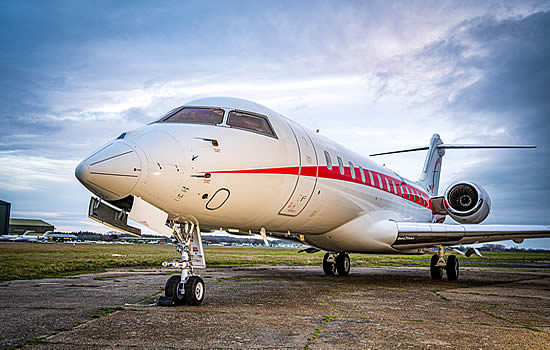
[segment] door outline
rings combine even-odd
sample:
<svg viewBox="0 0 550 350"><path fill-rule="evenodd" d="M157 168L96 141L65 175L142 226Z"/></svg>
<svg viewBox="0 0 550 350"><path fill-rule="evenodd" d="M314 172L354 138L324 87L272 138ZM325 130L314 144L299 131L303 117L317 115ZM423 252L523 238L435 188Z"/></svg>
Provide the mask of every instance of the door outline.
<svg viewBox="0 0 550 350"><path fill-rule="evenodd" d="M287 201L281 209L278 214L285 216L295 217L302 213L306 207L307 207L313 196L317 185L319 170L319 164L318 157L315 145L313 141L310 136L305 129L299 125L296 125L297 130L298 128L302 129L300 130L307 138L311 144L315 158L315 170L316 168L315 179L309 197L307 201L301 209L295 214L291 214L283 213L283 211L292 200L295 194L299 184L302 173L302 151L300 146L300 142L296 133L289 121L288 125L294 136L297 143L298 152L299 160L299 169L297 177L294 188L292 192Z"/></svg>

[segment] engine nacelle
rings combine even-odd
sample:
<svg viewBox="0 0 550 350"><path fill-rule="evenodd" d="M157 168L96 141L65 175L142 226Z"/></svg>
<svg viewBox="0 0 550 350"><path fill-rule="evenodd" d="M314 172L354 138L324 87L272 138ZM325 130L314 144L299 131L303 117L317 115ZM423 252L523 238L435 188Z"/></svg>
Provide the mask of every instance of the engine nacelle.
<svg viewBox="0 0 550 350"><path fill-rule="evenodd" d="M491 201L487 192L480 186L473 183L462 182L453 184L446 189L444 196L446 209L449 215L456 221L462 224L478 224L485 220L490 213Z"/></svg>

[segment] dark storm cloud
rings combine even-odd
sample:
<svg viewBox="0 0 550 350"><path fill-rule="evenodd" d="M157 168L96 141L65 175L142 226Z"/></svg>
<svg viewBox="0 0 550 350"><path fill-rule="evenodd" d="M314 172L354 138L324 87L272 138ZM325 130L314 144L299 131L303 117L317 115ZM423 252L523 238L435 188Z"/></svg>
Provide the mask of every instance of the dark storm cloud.
<svg viewBox="0 0 550 350"><path fill-rule="evenodd" d="M546 200L550 195L550 183L546 180L550 169L550 54L550 12L538 12L528 16L498 20L492 17L481 17L466 21L455 28L442 40L426 47L419 57L441 66L446 65L451 68L449 73L439 81L439 86L447 95L439 96L445 102L442 110L450 115L453 123L464 132L462 139L468 142L512 144L538 144L537 150L514 151L494 151L489 155L485 153L486 161L473 167L465 166L463 176L486 186L491 194L495 214L487 222L547 223L550 206ZM467 79L477 75L476 81L465 87L455 88L461 77Z"/></svg>
<svg viewBox="0 0 550 350"><path fill-rule="evenodd" d="M467 36L480 46L480 50L487 50L487 54L462 59L462 65L476 68L483 72L482 78L468 88L463 90L459 93L451 107L481 111L498 112L508 116L513 113L530 114L533 121L546 114L546 121L550 110L550 95L548 85L550 81L550 42L548 38L550 34L550 12L539 12L520 19L510 19L498 21L493 18L486 18L468 23ZM520 120L522 116L516 116L515 120Z"/></svg>

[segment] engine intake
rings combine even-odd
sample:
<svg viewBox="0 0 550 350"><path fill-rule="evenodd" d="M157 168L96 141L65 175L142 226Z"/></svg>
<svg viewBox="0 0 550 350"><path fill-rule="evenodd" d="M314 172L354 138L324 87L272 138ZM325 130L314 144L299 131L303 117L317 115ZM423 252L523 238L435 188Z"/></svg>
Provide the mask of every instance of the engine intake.
<svg viewBox="0 0 550 350"><path fill-rule="evenodd" d="M480 186L473 183L462 182L460 183L456 183L448 187L444 196L446 209L449 215L456 221L463 224L476 224L480 223L486 219L490 212L491 203L490 198L486 191Z"/></svg>

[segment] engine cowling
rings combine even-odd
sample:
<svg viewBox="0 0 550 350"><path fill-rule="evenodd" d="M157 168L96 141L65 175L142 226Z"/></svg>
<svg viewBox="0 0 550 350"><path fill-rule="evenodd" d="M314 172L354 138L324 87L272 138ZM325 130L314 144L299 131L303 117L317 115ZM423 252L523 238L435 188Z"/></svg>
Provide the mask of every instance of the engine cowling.
<svg viewBox="0 0 550 350"><path fill-rule="evenodd" d="M449 215L456 221L462 224L478 224L485 220L490 213L491 201L487 192L479 185L467 182L461 182L450 185L445 192L445 206Z"/></svg>

